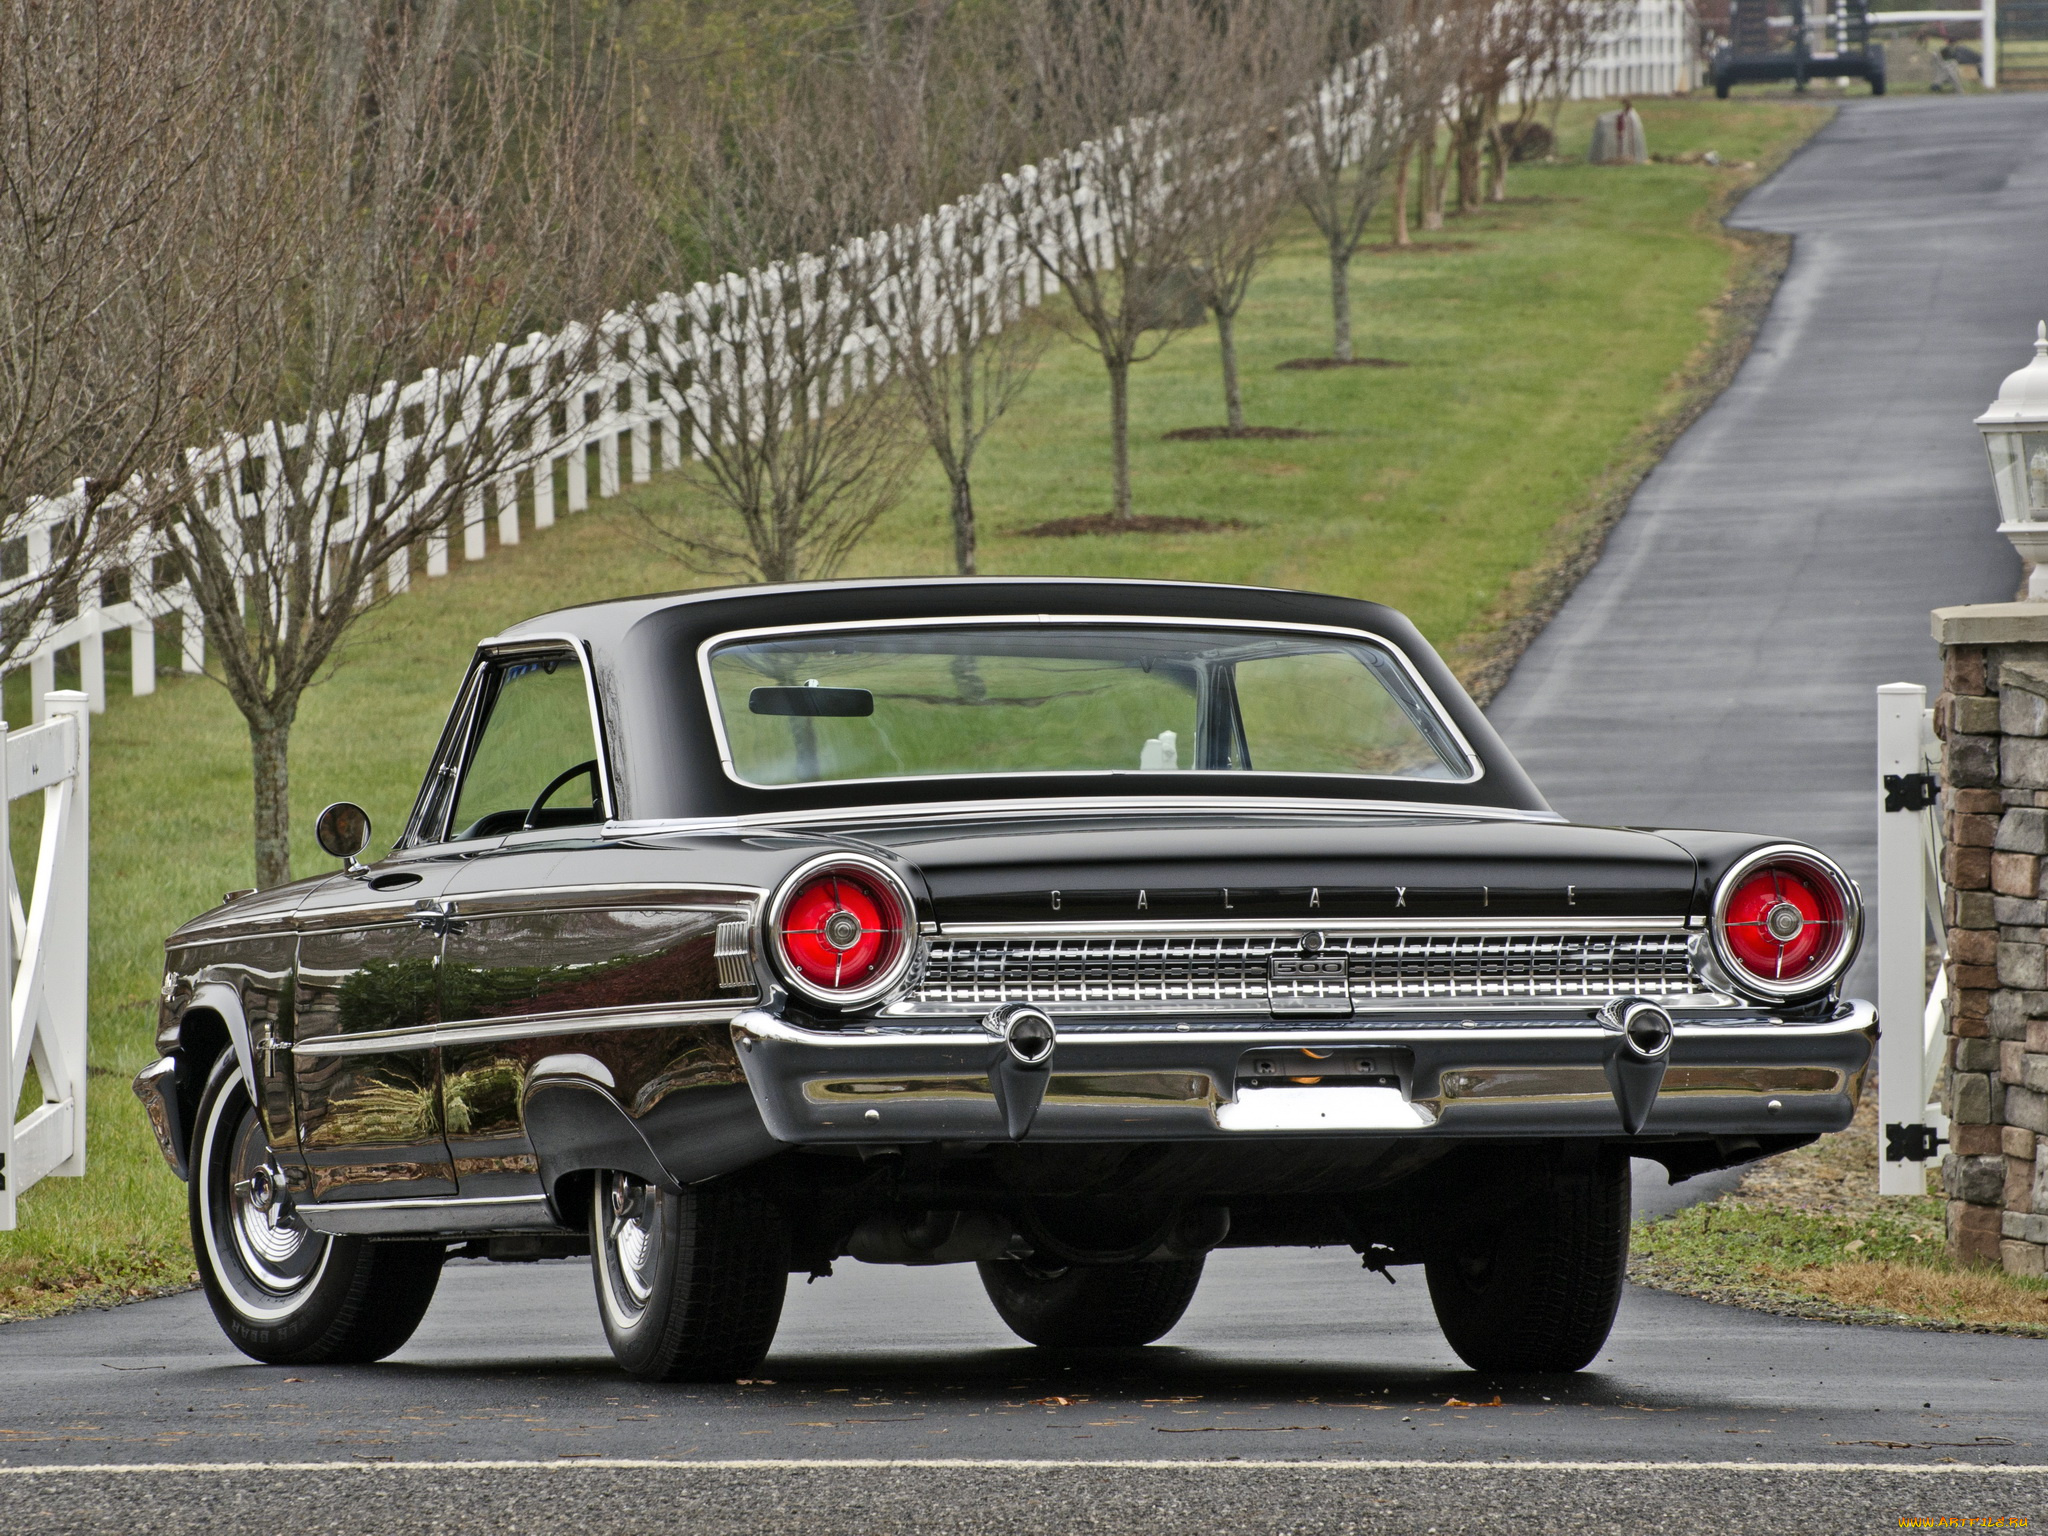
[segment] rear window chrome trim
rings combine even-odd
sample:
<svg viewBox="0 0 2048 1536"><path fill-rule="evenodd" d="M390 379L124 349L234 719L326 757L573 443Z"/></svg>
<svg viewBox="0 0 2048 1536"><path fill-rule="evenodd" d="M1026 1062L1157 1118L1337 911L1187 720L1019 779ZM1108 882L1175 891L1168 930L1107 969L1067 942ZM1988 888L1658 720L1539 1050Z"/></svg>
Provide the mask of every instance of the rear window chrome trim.
<svg viewBox="0 0 2048 1536"><path fill-rule="evenodd" d="M1482 780L1486 766L1410 658L1397 644L1368 631L1346 627L1272 621L1124 615L1005 614L929 617L766 627L727 631L706 639L698 646L698 668L703 700L717 747L722 771L736 786L759 791L800 790L857 786L1018 779L1087 779L1100 781L1139 776L1145 770L1030 770L969 774L922 774L810 780L779 784L761 783L744 777L736 768L710 666L715 650L746 641L826 634L855 634L889 630L1065 626L1126 626L1199 631L1221 629L1331 637L1366 644L1391 657L1435 719L1435 724L1456 746L1470 768L1464 776L1423 779L1397 775L1256 771L1256 777L1466 786ZM1243 771L1190 769L1175 772L1223 783L1248 777Z"/></svg>
<svg viewBox="0 0 2048 1536"><path fill-rule="evenodd" d="M1417 801L1239 795L1137 796L1104 795L1089 796L887 802L716 817L657 818L608 822L600 835L614 839L705 833L733 833L784 828L799 830L822 824L881 826L930 823L936 820L1034 820L1152 814L1251 816L1300 819L1379 817L1425 817L1435 820L1502 821L1565 825L1568 819L1555 811Z"/></svg>

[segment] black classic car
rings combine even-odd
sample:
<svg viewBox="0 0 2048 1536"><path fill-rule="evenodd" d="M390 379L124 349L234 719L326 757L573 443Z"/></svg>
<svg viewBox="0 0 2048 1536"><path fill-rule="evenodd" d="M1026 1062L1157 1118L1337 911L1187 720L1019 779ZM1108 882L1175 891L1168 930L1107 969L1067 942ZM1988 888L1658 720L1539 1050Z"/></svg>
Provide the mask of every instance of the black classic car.
<svg viewBox="0 0 2048 1536"><path fill-rule="evenodd" d="M655 1379L731 1379L769 1350L790 1273L824 1276L840 1258L902 1265L976 1262L996 1312L1039 1346L1140 1346L1174 1326L1218 1246L1348 1245L1370 1270L1419 1263L1452 1348L1482 1370L1576 1371L1605 1341L1624 1277L1631 1155L1685 1177L1791 1148L1849 1123L1875 1035L1872 1007L1838 995L1861 931L1854 884L1816 849L1751 835L1573 826L1552 812L1426 641L1389 608L1318 594L1164 582L984 579L822 583L620 600L544 615L479 646L407 824L387 858L363 866L369 819L353 805L330 806L318 831L342 871L232 900L169 938L156 1061L135 1085L188 1199L198 1268L220 1324L244 1352L277 1363L380 1359L416 1329L447 1257L590 1256L605 1332L625 1369Z"/></svg>

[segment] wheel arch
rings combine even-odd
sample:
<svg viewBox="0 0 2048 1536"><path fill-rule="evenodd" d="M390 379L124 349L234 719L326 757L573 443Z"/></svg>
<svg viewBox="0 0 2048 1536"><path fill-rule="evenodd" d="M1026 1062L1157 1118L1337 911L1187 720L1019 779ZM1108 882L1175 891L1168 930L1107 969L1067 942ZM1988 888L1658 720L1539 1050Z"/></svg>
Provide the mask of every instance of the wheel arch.
<svg viewBox="0 0 2048 1536"><path fill-rule="evenodd" d="M199 1102L218 1057L231 1050L244 1079L254 1092L257 1083L250 1033L239 995L232 986L215 982L198 986L179 1018L176 1034L176 1051L181 1063L177 1076L177 1094L184 1127L195 1128Z"/></svg>

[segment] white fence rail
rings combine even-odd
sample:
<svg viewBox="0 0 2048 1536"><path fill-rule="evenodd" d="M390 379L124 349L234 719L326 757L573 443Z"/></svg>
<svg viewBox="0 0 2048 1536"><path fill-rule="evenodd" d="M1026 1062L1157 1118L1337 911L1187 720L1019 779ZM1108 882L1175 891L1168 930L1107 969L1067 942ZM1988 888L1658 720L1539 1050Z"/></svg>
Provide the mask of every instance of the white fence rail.
<svg viewBox="0 0 2048 1536"><path fill-rule="evenodd" d="M1697 27L1689 0L1638 0L1630 20L1601 41L1574 76L1567 94L1572 99L1601 99L1637 95L1670 95L1690 92L1701 80L1701 64L1697 40Z"/></svg>
<svg viewBox="0 0 2048 1536"><path fill-rule="evenodd" d="M997 212L1022 224L1070 216L1072 205L1041 198L1036 169L1029 167L921 220L920 238L887 231L819 259L724 278L607 316L599 325L600 357L564 389L563 419L535 422L531 453L489 489L471 495L458 522L464 561L486 559L492 520L501 546L519 543L523 517L542 530L556 521L558 463L565 510L582 511L593 497L589 458L596 455L595 496L614 497L627 475L636 484L696 451L710 425L707 389L743 389L764 365L728 318L759 305L802 304L807 272L827 264L865 265L900 241L927 262L960 260L958 248L932 232L986 226ZM46 617L14 647L5 670L28 668L36 720L54 683L57 652L78 646L82 687L94 712L106 708L104 636L125 629L131 637L130 690L142 695L155 689L157 622L179 621L181 666L189 673L204 669L204 627L189 591L164 579L164 546L140 535L103 570L83 577L74 614ZM1639 0L1627 23L1600 44L1570 85L1574 98L1683 92L1694 85L1699 65L1687 0ZM399 426L416 406L452 404L465 421L480 419L489 406L464 394L464 368L357 396L340 417L390 426L384 442L367 446L334 480L351 507L399 484L418 445ZM187 453L189 469L204 488L201 510L224 525L263 527L264 487L281 485L288 448L305 440L306 424L275 425ZM85 506L83 483L65 495L33 500L20 532L0 554L1 588L32 584L50 570ZM1057 290L1022 253L1023 229L1016 229L985 258L983 312L999 321ZM871 329L845 370L848 387L863 387L887 376L888 337ZM558 338L534 334L484 375L493 378L575 352ZM450 538L441 535L427 542L423 569L430 578L448 574ZM389 589L401 590L411 581L411 555L395 558L384 577ZM898 273L895 282L919 285L931 276L921 269ZM903 309L874 294L874 309L885 316ZM757 316L743 329L755 337L771 331Z"/></svg>
<svg viewBox="0 0 2048 1536"><path fill-rule="evenodd" d="M89 708L85 693L68 690L48 695L44 723L5 735L0 758L0 856L0 886L4 886L6 917L0 924L0 1018L5 1018L7 1050L0 1054L0 1232L16 1228L19 1196L45 1176L82 1177L86 1171L89 812ZM13 800L40 791L44 799L40 846L28 900L24 908L11 855L9 811ZM40 1084L41 1101L15 1120L30 1063Z"/></svg>
<svg viewBox="0 0 2048 1536"><path fill-rule="evenodd" d="M1875 939L1878 959L1879 1194L1924 1195L1926 1166L1948 1134L1948 1121L1932 1098L1946 1043L1947 1001L1945 969L1937 963L1931 988L1928 981L1928 958L1945 953L1940 814L1936 799L1940 754L1923 685L1896 683L1877 688L1878 826L1878 878Z"/></svg>

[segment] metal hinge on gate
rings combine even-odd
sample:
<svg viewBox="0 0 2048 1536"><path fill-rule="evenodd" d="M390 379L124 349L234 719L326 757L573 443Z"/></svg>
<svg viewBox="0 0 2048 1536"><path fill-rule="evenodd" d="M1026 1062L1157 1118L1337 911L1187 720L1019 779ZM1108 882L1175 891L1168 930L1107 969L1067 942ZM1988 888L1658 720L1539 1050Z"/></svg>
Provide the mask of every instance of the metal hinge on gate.
<svg viewBox="0 0 2048 1536"><path fill-rule="evenodd" d="M1886 1160L1890 1162L1908 1161L1925 1162L1937 1156L1938 1148L1948 1144L1947 1139L1939 1135L1935 1127L1923 1124L1890 1123L1886 1125Z"/></svg>
<svg viewBox="0 0 2048 1536"><path fill-rule="evenodd" d="M1926 810L1934 805L1940 789L1938 776L1930 773L1884 774L1882 782L1885 793L1884 811L1889 812Z"/></svg>

